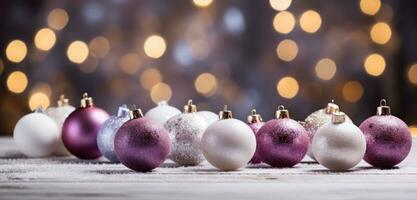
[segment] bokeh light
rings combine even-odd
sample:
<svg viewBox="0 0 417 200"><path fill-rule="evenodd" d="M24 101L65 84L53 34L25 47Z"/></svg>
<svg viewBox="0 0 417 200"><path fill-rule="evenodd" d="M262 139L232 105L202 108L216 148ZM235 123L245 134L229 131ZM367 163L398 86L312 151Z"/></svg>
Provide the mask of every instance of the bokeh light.
<svg viewBox="0 0 417 200"><path fill-rule="evenodd" d="M287 11L283 11L276 14L273 20L273 26L275 30L279 33L286 34L290 33L294 28L296 22L293 14Z"/></svg>
<svg viewBox="0 0 417 200"><path fill-rule="evenodd" d="M362 86L359 82L355 81L349 81L343 86L342 90L342 94L345 100L348 102L354 103L358 101L362 98L364 91Z"/></svg>
<svg viewBox="0 0 417 200"><path fill-rule="evenodd" d="M138 55L134 53L129 53L122 56L119 62L120 67L122 70L124 72L128 74L134 74L138 72L140 68L141 64L141 61Z"/></svg>
<svg viewBox="0 0 417 200"><path fill-rule="evenodd" d="M285 39L278 44L276 51L277 55L280 59L284 61L289 62L295 59L298 53L298 47L295 41L289 39Z"/></svg>
<svg viewBox="0 0 417 200"><path fill-rule="evenodd" d="M34 40L35 46L39 49L43 51L47 51L51 49L55 44L56 40L56 36L53 30L52 30L48 28L41 28L36 34Z"/></svg>
<svg viewBox="0 0 417 200"><path fill-rule="evenodd" d="M269 2L272 8L278 11L283 11L289 8L291 4L292 0L269 0Z"/></svg>
<svg viewBox="0 0 417 200"><path fill-rule="evenodd" d="M95 55L100 58L102 58L106 56L109 52L111 47L110 43L108 39L102 36L99 36L90 41L89 46L90 53Z"/></svg>
<svg viewBox="0 0 417 200"><path fill-rule="evenodd" d="M153 102L156 103L162 101L169 101L172 95L172 91L170 86L168 84L161 82L153 86L150 92L150 95Z"/></svg>
<svg viewBox="0 0 417 200"><path fill-rule="evenodd" d="M361 11L365 14L370 15L374 15L380 10L381 6L381 1L379 0L360 0L359 6L360 6Z"/></svg>
<svg viewBox="0 0 417 200"><path fill-rule="evenodd" d="M377 22L371 29L370 34L372 41L378 44L385 44L390 40L392 33L390 26L387 23L383 22Z"/></svg>
<svg viewBox="0 0 417 200"><path fill-rule="evenodd" d="M32 94L38 92L44 93L45 94L49 97L51 97L52 93L52 89L50 85L44 82L39 82L37 83L32 87L31 92Z"/></svg>
<svg viewBox="0 0 417 200"><path fill-rule="evenodd" d="M7 45L6 50L6 56L11 62L18 63L22 61L26 57L27 53L27 47L25 43L23 41L19 40L13 40Z"/></svg>
<svg viewBox="0 0 417 200"><path fill-rule="evenodd" d="M313 33L317 32L321 25L322 21L321 17L319 13L313 10L307 10L309 11L305 11L301 16L299 22L302 29L303 30L308 33Z"/></svg>
<svg viewBox="0 0 417 200"><path fill-rule="evenodd" d="M78 40L73 42L68 46L67 53L68 58L71 62L79 64L84 62L87 58L89 54L89 50L87 45L83 42Z"/></svg>
<svg viewBox="0 0 417 200"><path fill-rule="evenodd" d="M276 88L278 93L281 97L288 99L291 99L295 97L297 94L299 90L299 85L296 79L290 76L287 76L282 78L278 81Z"/></svg>
<svg viewBox="0 0 417 200"><path fill-rule="evenodd" d="M366 73L367 73L372 76L379 76L384 72L386 65L386 63L384 57L379 54L378 54L375 53L370 55L365 59L364 66Z"/></svg>
<svg viewBox="0 0 417 200"><path fill-rule="evenodd" d="M160 58L164 53L166 49L166 45L165 41L161 36L157 35L152 35L145 40L144 46L144 50L146 55L152 58Z"/></svg>
<svg viewBox="0 0 417 200"><path fill-rule="evenodd" d="M213 74L209 73L201 73L195 80L195 81L194 85L197 92L206 96L211 96L216 92L217 86L217 80L215 76Z"/></svg>
<svg viewBox="0 0 417 200"><path fill-rule="evenodd" d="M193 2L196 6L201 7L205 7L209 6L212 2L212 0L193 0Z"/></svg>
<svg viewBox="0 0 417 200"><path fill-rule="evenodd" d="M411 133L412 137L415 137L413 138L417 137L417 125L411 125L410 124L409 129Z"/></svg>
<svg viewBox="0 0 417 200"><path fill-rule="evenodd" d="M417 63L413 64L408 70L408 73L407 73L409 81L413 84L417 85Z"/></svg>
<svg viewBox="0 0 417 200"><path fill-rule="evenodd" d="M9 75L7 79L7 83L6 83L9 90L14 93L22 93L26 88L28 84L28 79L27 77L23 72L19 71L14 71Z"/></svg>
<svg viewBox="0 0 417 200"><path fill-rule="evenodd" d="M147 90L150 90L153 86L162 81L162 76L159 70L155 68L149 68L145 70L144 70L141 75L140 78L140 82L142 87Z"/></svg>
<svg viewBox="0 0 417 200"><path fill-rule="evenodd" d="M329 80L333 78L337 70L337 67L335 62L331 59L327 58L322 58L324 59L319 60L316 65L315 68L315 72L318 78L322 79L323 80Z"/></svg>
<svg viewBox="0 0 417 200"><path fill-rule="evenodd" d="M36 92L31 95L29 99L29 106L31 110L33 110L39 107L43 107L41 108L45 109L50 105L50 101L49 97L45 94L41 92Z"/></svg>
<svg viewBox="0 0 417 200"><path fill-rule="evenodd" d="M49 14L47 18L47 22L49 26L50 27L56 30L62 30L67 24L69 20L69 17L67 13L64 9L58 8L54 8Z"/></svg>

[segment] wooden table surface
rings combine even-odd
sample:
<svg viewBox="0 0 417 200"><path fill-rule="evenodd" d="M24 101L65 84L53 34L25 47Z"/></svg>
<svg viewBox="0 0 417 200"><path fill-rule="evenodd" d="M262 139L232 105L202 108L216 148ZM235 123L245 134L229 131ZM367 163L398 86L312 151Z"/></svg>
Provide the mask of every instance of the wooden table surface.
<svg viewBox="0 0 417 200"><path fill-rule="evenodd" d="M239 171L229 172L221 172L206 163L196 167L177 167L169 160L160 167L149 173L136 173L126 168L122 165L109 163L103 159L99 160L80 160L73 157L59 157L36 159L27 158L19 153L11 138L0 138L0 199L10 200L17 199L132 199L143 200L147 199L158 200L177 199L181 200L228 199L250 200L271 199L307 199L311 200L338 199L396 199L400 200L411 199L417 199L417 150L414 146L408 158L395 169L383 170L375 169L362 162L350 172L330 172L323 167L306 159L301 163L292 168L279 169L271 168L263 164L255 166L251 165Z"/></svg>

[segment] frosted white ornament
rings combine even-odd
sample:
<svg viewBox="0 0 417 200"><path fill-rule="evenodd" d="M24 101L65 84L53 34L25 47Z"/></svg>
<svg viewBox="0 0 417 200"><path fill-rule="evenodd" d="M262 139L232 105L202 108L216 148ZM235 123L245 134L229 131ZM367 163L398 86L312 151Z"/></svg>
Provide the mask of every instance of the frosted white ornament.
<svg viewBox="0 0 417 200"><path fill-rule="evenodd" d="M72 113L75 109L75 107L71 106L69 103L68 99L63 95L61 95L59 100L57 102L58 107L50 107L46 109L45 114L55 121L58 127L59 132L58 137L58 144L56 148L53 152L54 155L61 156L70 156L71 154L66 148L62 140L62 126L65 120L71 112Z"/></svg>
<svg viewBox="0 0 417 200"><path fill-rule="evenodd" d="M313 138L312 146L312 150L317 161L322 165L330 170L341 171L350 169L357 165L362 159L365 153L366 147L366 143L365 138L361 130L349 120L348 120L343 112L337 112L332 114L332 121L320 127L317 131Z"/></svg>
<svg viewBox="0 0 417 200"><path fill-rule="evenodd" d="M44 157L50 155L55 149L58 143L58 138L59 132L58 128L56 124L51 118L46 115L39 109L34 112L26 115L21 118L17 123L14 129L13 136L14 141L20 151L25 155L29 157Z"/></svg>
<svg viewBox="0 0 417 200"><path fill-rule="evenodd" d="M181 113L182 112L178 109L172 106L168 105L169 104L165 101L162 101L158 103L157 106L149 110L145 113L145 117L146 117L149 119L156 121L162 125L163 125L172 117L176 115Z"/></svg>
<svg viewBox="0 0 417 200"><path fill-rule="evenodd" d="M171 151L169 157L172 160L176 163L182 166L194 166L199 164L204 161L204 157L200 149L201 138L208 125L206 119L201 116L197 113L197 109L196 105L192 104L192 100L189 100L187 105L184 106L184 113L179 114L174 116L167 121L164 126L168 130L169 134L171 143Z"/></svg>
<svg viewBox="0 0 417 200"><path fill-rule="evenodd" d="M201 143L201 148L205 157L210 164L219 169L225 171L236 170L246 165L255 153L256 147L256 139L250 127L245 123L239 120L232 118L232 112L228 110L226 105L224 110L220 112L220 120L215 122L207 128L203 135Z"/></svg>
<svg viewBox="0 0 417 200"><path fill-rule="evenodd" d="M198 111L197 113L203 117L208 123L210 125L216 121L220 120L219 119L219 116L213 112L209 111Z"/></svg>

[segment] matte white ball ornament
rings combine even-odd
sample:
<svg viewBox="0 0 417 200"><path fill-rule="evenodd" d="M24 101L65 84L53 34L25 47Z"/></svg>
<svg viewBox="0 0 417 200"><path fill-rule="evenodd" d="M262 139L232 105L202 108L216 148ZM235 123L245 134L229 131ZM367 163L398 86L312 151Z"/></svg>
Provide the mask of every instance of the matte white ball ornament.
<svg viewBox="0 0 417 200"><path fill-rule="evenodd" d="M213 112L209 111L198 111L197 113L203 117L208 123L210 125L215 122L219 120L219 116Z"/></svg>
<svg viewBox="0 0 417 200"><path fill-rule="evenodd" d="M157 122L161 125L163 126L170 118L176 115L181 113L182 112L178 109L172 106L168 105L169 104L165 101L162 101L158 103L157 106L149 110L145 113L145 117L146 117Z"/></svg>

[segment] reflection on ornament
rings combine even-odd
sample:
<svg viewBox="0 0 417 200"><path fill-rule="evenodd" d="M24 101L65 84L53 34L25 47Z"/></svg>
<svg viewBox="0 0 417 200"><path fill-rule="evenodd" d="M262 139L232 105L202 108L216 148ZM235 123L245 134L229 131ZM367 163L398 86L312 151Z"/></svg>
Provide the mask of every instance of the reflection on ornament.
<svg viewBox="0 0 417 200"><path fill-rule="evenodd" d="M200 115L207 121L208 125L210 125L216 121L220 120L219 119L219 116L216 114L210 111L198 111L197 113Z"/></svg>
<svg viewBox="0 0 417 200"><path fill-rule="evenodd" d="M161 125L163 125L172 117L176 115L181 113L182 112L178 109L172 106L168 105L169 104L165 101L162 101L158 103L157 106L149 110L145 115L146 118L153 120L157 122Z"/></svg>
<svg viewBox="0 0 417 200"><path fill-rule="evenodd" d="M256 137L257 134L259 130L263 125L264 124L262 120L262 118L260 114L257 114L255 109L254 108L251 112L251 116L250 114L247 118L247 121L249 126L252 130ZM260 155L259 154L259 150L257 145L256 151L251 160L250 159L250 163L255 164L262 162L262 159Z"/></svg>

